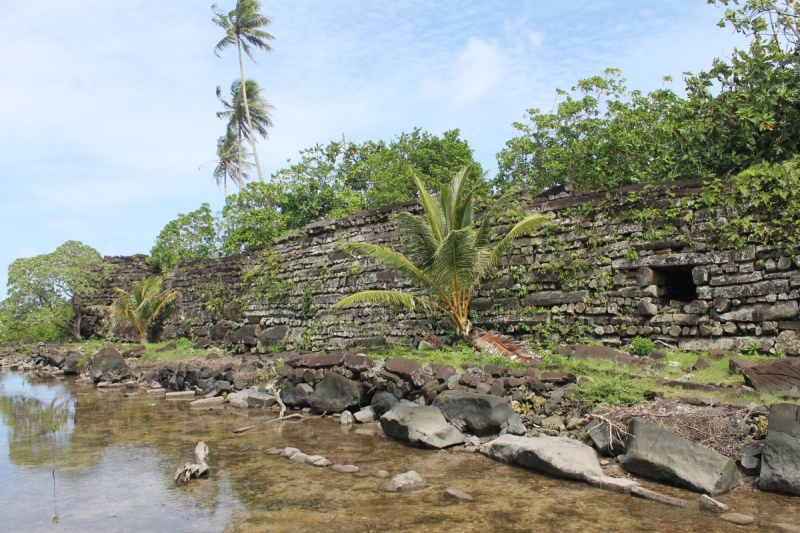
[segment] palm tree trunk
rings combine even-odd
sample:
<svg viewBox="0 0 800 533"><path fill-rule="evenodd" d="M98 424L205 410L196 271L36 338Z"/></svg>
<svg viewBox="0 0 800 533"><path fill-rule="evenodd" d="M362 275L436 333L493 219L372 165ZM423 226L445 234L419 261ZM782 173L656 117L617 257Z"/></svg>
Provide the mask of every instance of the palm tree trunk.
<svg viewBox="0 0 800 533"><path fill-rule="evenodd" d="M260 182L264 182L263 176L257 151L256 144L256 133L253 128L250 115L246 92L246 81L244 73L243 62L240 38L237 34L237 45L240 70L242 95L248 124L251 134L250 142L253 149L253 153L256 164Z"/></svg>
<svg viewBox="0 0 800 533"><path fill-rule="evenodd" d="M238 138L239 146L237 151L238 163L238 169L239 189L241 190L243 183L243 178L242 155L242 128L241 121L238 121Z"/></svg>

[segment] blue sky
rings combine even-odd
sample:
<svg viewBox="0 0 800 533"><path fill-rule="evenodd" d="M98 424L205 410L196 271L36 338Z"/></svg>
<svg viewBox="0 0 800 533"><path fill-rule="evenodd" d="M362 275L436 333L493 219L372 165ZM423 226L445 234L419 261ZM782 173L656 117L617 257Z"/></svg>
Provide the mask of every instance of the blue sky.
<svg viewBox="0 0 800 533"><path fill-rule="evenodd" d="M540 1L295 0L264 2L264 12L273 18L274 52L257 54L258 64L246 63L246 75L260 82L275 110L270 139L258 146L266 176L285 165L300 149L346 136L353 141L388 139L417 126L436 134L459 127L483 166L495 172L495 155L512 135L511 122L521 120L527 108L551 109L556 91L610 67L621 68L630 88L651 90L662 86L664 74L679 80L669 86L681 91L680 73L708 67L714 57L728 57L741 38L715 25L723 13L703 0L586 0ZM211 167L197 168L214 157L215 141L223 132L214 91L217 84L227 88L239 72L234 49L216 58L212 49L221 36L211 21L210 2L193 0L39 0L3 0L0 21L0 221L4 230L0 242L0 297L4 292L7 265L16 258L49 252L68 239L80 240L107 255L147 253L160 229L179 212L185 213L208 201L216 211L223 203L223 194L211 181ZM229 9L235 0L219 0L222 8Z"/></svg>

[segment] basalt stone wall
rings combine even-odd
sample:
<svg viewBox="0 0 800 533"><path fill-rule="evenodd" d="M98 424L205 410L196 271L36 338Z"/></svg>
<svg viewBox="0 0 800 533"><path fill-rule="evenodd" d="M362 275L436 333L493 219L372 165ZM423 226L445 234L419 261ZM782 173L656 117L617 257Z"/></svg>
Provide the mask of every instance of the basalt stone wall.
<svg viewBox="0 0 800 533"><path fill-rule="evenodd" d="M519 239L502 268L483 284L473 300L472 319L476 326L505 333L540 344L581 340L620 346L634 336L644 336L689 350L720 349L733 350L754 349L800 356L800 321L798 315L800 280L796 247L760 243L757 237L744 235L734 246L721 230L737 212L737 208L709 208L701 199L703 181L691 180L651 185L636 185L610 191L576 191L565 185L536 198L526 199L497 220L496 234L500 234L527 212L541 212L552 219L537 235ZM402 247L401 236L396 232L390 215L400 210L419 210L415 204L404 204L312 224L268 248L228 258L184 263L168 274L169 282L181 294L162 334L166 336L188 335L237 346L240 350L336 348L356 344L407 342L425 317L371 306L332 312L327 309L344 296L363 289L415 290L406 280L371 260L351 257L340 249L344 241L363 241ZM757 216L770 217L768 206ZM108 258L123 265L125 258ZM131 268L119 270L130 278ZM445 337L447 328L436 326Z"/></svg>

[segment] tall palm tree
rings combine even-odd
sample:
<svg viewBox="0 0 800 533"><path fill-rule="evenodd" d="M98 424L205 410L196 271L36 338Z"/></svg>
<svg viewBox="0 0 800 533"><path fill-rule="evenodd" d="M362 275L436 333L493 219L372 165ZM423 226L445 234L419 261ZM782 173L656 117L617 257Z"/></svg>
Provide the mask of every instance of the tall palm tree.
<svg viewBox="0 0 800 533"><path fill-rule="evenodd" d="M235 8L226 14L218 8L216 4L212 5L212 10L215 15L212 20L225 31L226 35L215 47L215 54L219 55L226 48L233 45L237 46L241 80L246 80L244 72L242 50L253 61L252 47L256 47L264 51L273 51L266 41L275 39L272 35L261 29L271 24L272 20L259 12L261 8L261 2L257 0L237 0ZM247 82L242 88L242 93L245 112L250 131L254 131L248 104L247 89ZM251 143L260 181L264 182L254 136Z"/></svg>
<svg viewBox="0 0 800 533"><path fill-rule="evenodd" d="M492 246L492 222L502 205L518 191L509 191L489 208L478 225L473 217L473 196L483 184L482 177L471 177L468 167L464 167L449 184L442 186L439 198L432 197L417 176L413 176L424 212L420 217L404 211L394 218L398 229L406 238L407 254L403 255L388 247L368 243L352 242L345 244L345 251L366 255L397 271L418 286L427 290L431 297L423 297L392 290L366 290L346 297L334 305L332 310L363 303L397 306L439 316L454 329L459 336L471 346L506 356L524 359L530 357L520 344L511 342L504 337L474 328L469 318L469 306L474 292L483 278L497 268L503 255L511 248L515 239L540 228L548 221L545 216L538 214L529 215L517 223Z"/></svg>
<svg viewBox="0 0 800 533"><path fill-rule="evenodd" d="M219 138L217 144L217 165L214 170L213 175L218 185L223 184L226 199L228 195L227 188L227 181L229 177L240 189L240 191L248 177L244 170L252 166L246 159L248 155L238 136L233 131L227 131L225 136Z"/></svg>
<svg viewBox="0 0 800 533"><path fill-rule="evenodd" d="M224 99L220 86L216 90L216 94L223 107L223 111L217 112L217 118L228 120L227 128L229 132L234 132L238 135L240 144L245 140L253 146L251 123L255 128L255 132L262 136L262 138L267 138L268 134L267 129L273 126L271 112L275 108L262 97L262 88L253 80L247 80L246 87L243 92L240 80L234 80L230 88L230 102ZM244 97L245 93L249 102L248 107L252 121L248 120L244 105ZM240 158L239 165L240 170L245 167Z"/></svg>
<svg viewBox="0 0 800 533"><path fill-rule="evenodd" d="M156 276L151 276L136 284L131 294L115 286L115 290L119 295L114 305L114 313L117 320L134 325L139 333L141 344L147 343L147 330L151 322L155 319L168 303L175 299L177 295L175 290L163 291L162 286L163 278Z"/></svg>

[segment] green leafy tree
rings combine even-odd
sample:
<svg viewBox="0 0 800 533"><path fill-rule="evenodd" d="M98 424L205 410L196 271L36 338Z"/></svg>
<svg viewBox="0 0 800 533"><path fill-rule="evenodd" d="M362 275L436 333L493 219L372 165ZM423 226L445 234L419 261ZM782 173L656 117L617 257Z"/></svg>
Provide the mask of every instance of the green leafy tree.
<svg viewBox="0 0 800 533"><path fill-rule="evenodd" d="M140 337L141 344L147 343L147 333L150 325L177 295L176 290L162 290L163 278L156 276L150 276L134 286L133 292L129 293L119 288L115 287L118 297L114 305L114 316L118 321L132 324L138 330Z"/></svg>
<svg viewBox="0 0 800 533"><path fill-rule="evenodd" d="M159 234L150 253L150 262L156 268L166 269L175 266L179 261L215 257L219 256L220 250L218 225L209 205L205 202L199 209L187 214L178 214L177 218L167 224Z"/></svg>
<svg viewBox="0 0 800 533"><path fill-rule="evenodd" d="M267 52L273 50L267 42L275 38L262 29L271 24L271 19L260 14L261 4L258 0L237 0L235 8L226 14L217 8L217 4L212 5L212 10L215 14L212 21L225 31L225 37L215 46L215 52L218 56L224 50L230 46L237 46L240 72L240 80L246 80L244 69L242 51L253 60L252 49L255 47ZM242 100L250 132L256 131L253 126L248 99L248 82L242 86ZM264 181L255 141L255 136L251 136L251 142L260 182Z"/></svg>
<svg viewBox="0 0 800 533"><path fill-rule="evenodd" d="M427 291L430 296L418 296L394 290L366 290L346 297L333 306L333 310L360 304L379 304L407 309L441 317L461 338L472 346L511 356L523 355L519 347L498 336L475 330L469 318L469 306L473 295L481 280L499 266L501 258L512 248L515 239L541 228L548 220L541 214L530 214L517 223L493 245L492 241L492 222L503 204L517 192L512 190L497 201L485 213L480 223L476 224L473 214L474 194L484 186L482 179L474 177L465 167L454 176L450 184L442 186L439 197L433 198L419 178L414 177L424 214L419 216L406 212L399 213L395 219L397 227L407 240L407 253L404 255L389 247L367 243L351 242L345 245L346 251L367 256L402 274L413 283Z"/></svg>
<svg viewBox="0 0 800 533"><path fill-rule="evenodd" d="M252 139L253 133L250 127L251 121L255 128L255 132L266 139L268 135L267 129L273 126L271 112L275 108L264 99L261 87L253 80L247 80L246 92L242 90L241 80L235 80L232 84L230 89L231 101L223 99L221 88L217 87L216 94L223 106L223 111L217 113L218 118L227 120L227 126L228 134L236 133L240 147L238 152L239 182L241 187L244 181L244 176L241 170L245 168L247 156L242 143L247 140L252 146ZM250 114L250 121L246 114L244 104L244 94L248 95L248 107Z"/></svg>
<svg viewBox="0 0 800 533"><path fill-rule="evenodd" d="M281 212L273 207L280 204L283 193L281 185L271 182L269 183L251 183L242 188L239 193L228 197L222 211L222 219L221 223L223 230L221 249L224 254L229 255L241 253L247 249L271 244L273 239L286 230L285 217Z"/></svg>
<svg viewBox="0 0 800 533"><path fill-rule="evenodd" d="M104 262L99 253L93 248L76 241L67 241L51 253L15 260L8 268L8 297L3 306L22 329L38 328L45 329L50 325L67 331L76 340L80 340L80 330L84 306L96 292L112 267Z"/></svg>

